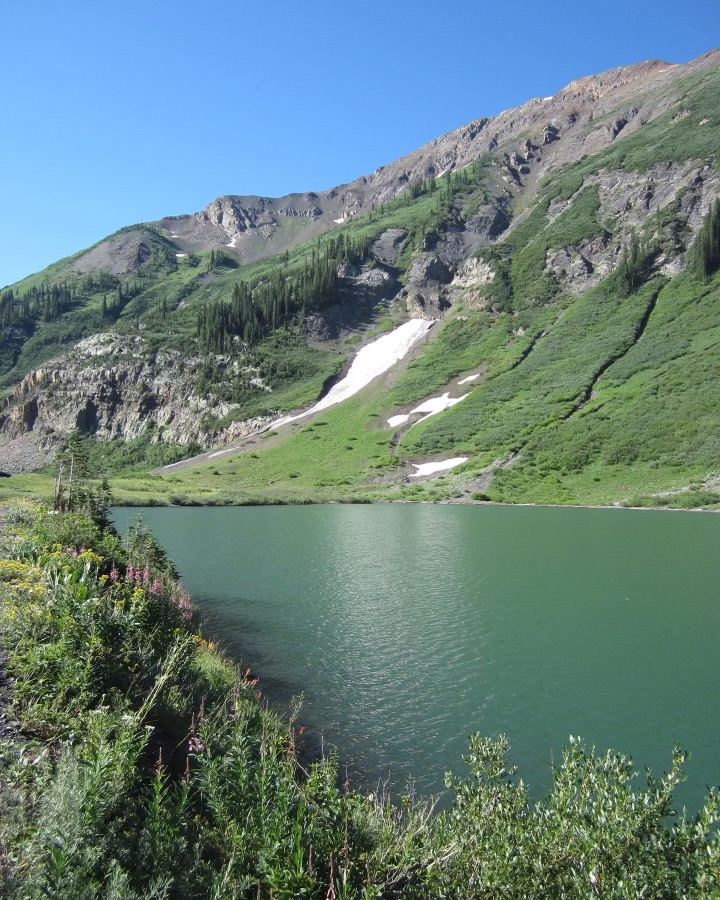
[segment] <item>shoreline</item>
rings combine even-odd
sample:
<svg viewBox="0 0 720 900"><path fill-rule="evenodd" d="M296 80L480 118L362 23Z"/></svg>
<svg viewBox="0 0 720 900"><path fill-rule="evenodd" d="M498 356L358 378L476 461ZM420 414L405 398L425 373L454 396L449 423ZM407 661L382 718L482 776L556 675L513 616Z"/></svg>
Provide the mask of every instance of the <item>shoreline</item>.
<svg viewBox="0 0 720 900"><path fill-rule="evenodd" d="M304 506L376 506L380 505L445 506L467 506L513 508L576 509L696 513L719 514L720 510L702 507L690 508L663 506L625 506L605 504L594 505L537 503L528 502L518 503L505 503L498 501L465 500L461 501L445 500L377 500L361 499L317 500L307 499L303 500L281 499L270 501L257 500L237 503L215 503L189 502L180 504L166 503L155 503L147 504L119 501L113 498L112 506L122 508L158 509L206 508L281 507Z"/></svg>

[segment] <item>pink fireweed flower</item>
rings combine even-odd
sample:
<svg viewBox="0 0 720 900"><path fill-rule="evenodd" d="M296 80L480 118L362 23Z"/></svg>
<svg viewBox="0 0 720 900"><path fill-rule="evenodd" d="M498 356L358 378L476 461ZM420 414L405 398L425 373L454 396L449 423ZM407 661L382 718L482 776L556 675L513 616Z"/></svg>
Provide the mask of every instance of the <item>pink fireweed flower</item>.
<svg viewBox="0 0 720 900"><path fill-rule="evenodd" d="M73 559L78 557L78 552L75 548L72 552Z"/></svg>
<svg viewBox="0 0 720 900"><path fill-rule="evenodd" d="M119 576L119 572L115 567L114 564L110 572L110 578L113 583L116 582Z"/></svg>
<svg viewBox="0 0 720 900"><path fill-rule="evenodd" d="M160 580L155 580L152 584L149 591L153 594L160 594L162 591L162 584Z"/></svg>
<svg viewBox="0 0 720 900"><path fill-rule="evenodd" d="M133 580L134 578L134 568L132 565L128 565L126 574L127 580Z"/></svg>
<svg viewBox="0 0 720 900"><path fill-rule="evenodd" d="M148 568L146 568L143 573L143 581L146 583L150 581L150 572Z"/></svg>
<svg viewBox="0 0 720 900"><path fill-rule="evenodd" d="M191 736L189 742L189 753L202 753L205 749L205 745L195 736Z"/></svg>

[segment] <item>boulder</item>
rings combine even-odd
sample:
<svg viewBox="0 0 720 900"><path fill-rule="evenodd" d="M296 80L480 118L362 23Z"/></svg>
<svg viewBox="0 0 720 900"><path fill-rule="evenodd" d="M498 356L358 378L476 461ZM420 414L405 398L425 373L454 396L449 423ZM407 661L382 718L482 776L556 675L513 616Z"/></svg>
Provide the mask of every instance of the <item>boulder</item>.
<svg viewBox="0 0 720 900"><path fill-rule="evenodd" d="M421 252L415 258L408 269L407 278L408 285L421 287L433 284L448 284L452 279L452 275L446 263L433 253Z"/></svg>

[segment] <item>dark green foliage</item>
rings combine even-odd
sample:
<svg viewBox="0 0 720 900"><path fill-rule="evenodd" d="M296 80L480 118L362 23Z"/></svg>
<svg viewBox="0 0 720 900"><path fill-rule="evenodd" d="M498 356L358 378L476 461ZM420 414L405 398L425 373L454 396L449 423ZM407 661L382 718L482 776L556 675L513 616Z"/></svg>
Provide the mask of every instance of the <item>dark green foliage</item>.
<svg viewBox="0 0 720 900"><path fill-rule="evenodd" d="M345 357L332 351L308 347L302 328L296 324L276 329L259 343L248 349L242 358L243 367L237 373L228 359L209 355L199 368L196 389L199 394L211 394L220 401L240 404L239 408L232 411L222 424L303 404L315 399L329 379L335 376L345 361Z"/></svg>
<svg viewBox="0 0 720 900"><path fill-rule="evenodd" d="M717 471L720 458L720 423L717 410L717 372L720 365L720 291L716 278L705 288L693 277L682 275L662 289L641 337L603 373L586 405L566 420L561 417L529 438L515 467L499 471L489 491L491 499L517 501L539 497L546 502L581 502L593 494L593 482L616 481L629 486L615 490L630 504L690 508L715 504L713 491L696 490L648 497L648 486L656 482L659 488L683 485ZM627 300L643 297L649 286Z"/></svg>
<svg viewBox="0 0 720 900"><path fill-rule="evenodd" d="M122 327L131 324L136 331L142 318L164 320L163 307L168 310L167 283L178 273L177 261L172 247L153 226L132 226L117 233L142 231L142 243L149 255L131 277L124 280L105 271L96 271L80 276L72 265L81 255L65 260L3 292L0 296L0 385L13 383L46 359L67 349L67 345L117 323ZM174 308L181 298L176 298Z"/></svg>
<svg viewBox="0 0 720 900"><path fill-rule="evenodd" d="M647 497L634 497L624 502L623 506L629 507L687 509L715 509L720 507L720 496L717 492L704 490L689 490L678 492L673 492L663 495Z"/></svg>
<svg viewBox="0 0 720 900"><path fill-rule="evenodd" d="M145 472L149 469L168 465L186 457L202 452L202 448L194 442L184 445L168 444L159 439L155 429L149 428L144 435L129 441L118 439L106 442L98 441L91 436L75 436L76 446L85 462L85 470L82 475L96 480L107 474L115 474L135 472ZM63 453L59 458L63 462Z"/></svg>
<svg viewBox="0 0 720 900"><path fill-rule="evenodd" d="M305 259L302 267L288 273L285 263L272 269L269 276L249 285L243 280L234 284L230 301L221 300L203 305L198 314L197 335L204 349L216 352L228 352L235 337L252 346L267 333L286 324L299 314L330 305L339 299L339 283L338 266L344 263L361 264L365 259L371 242L366 235L356 239L341 232L337 237L325 238Z"/></svg>
<svg viewBox="0 0 720 900"><path fill-rule="evenodd" d="M706 217L689 254L688 265L691 271L708 283L714 274L720 267L720 198L717 198L712 206Z"/></svg>
<svg viewBox="0 0 720 900"><path fill-rule="evenodd" d="M623 296L628 296L645 283L650 276L652 269L652 262L656 254L655 248L651 246L647 239L639 240L636 235L632 235L629 244L624 247L620 261L614 275L614 280Z"/></svg>
<svg viewBox="0 0 720 900"><path fill-rule="evenodd" d="M234 269L238 267L237 261L231 256L222 250L211 249L208 259L207 267L207 271L227 269ZM194 258L191 262L195 265L199 265L199 259L196 254L192 254ZM189 256L188 260L190 264Z"/></svg>

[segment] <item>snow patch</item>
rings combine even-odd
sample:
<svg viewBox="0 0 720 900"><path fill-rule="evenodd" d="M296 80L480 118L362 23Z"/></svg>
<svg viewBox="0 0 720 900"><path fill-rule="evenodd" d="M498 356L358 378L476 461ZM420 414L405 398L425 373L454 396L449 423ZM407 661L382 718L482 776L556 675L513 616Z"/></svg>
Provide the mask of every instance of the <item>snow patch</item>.
<svg viewBox="0 0 720 900"><path fill-rule="evenodd" d="M230 242L229 244L225 244L226 247L234 247L237 242L237 238L235 236Z"/></svg>
<svg viewBox="0 0 720 900"><path fill-rule="evenodd" d="M186 253L175 253L176 257L179 258L187 257L189 255Z"/></svg>
<svg viewBox="0 0 720 900"><path fill-rule="evenodd" d="M478 372L478 374L474 374L466 377L458 382L458 385L462 385L473 381L480 377Z"/></svg>
<svg viewBox="0 0 720 900"><path fill-rule="evenodd" d="M443 461L420 464L411 464L417 469L417 473L413 473L408 477L419 477L436 473L436 472L448 470L463 464L468 461L468 457L459 457Z"/></svg>
<svg viewBox="0 0 720 900"><path fill-rule="evenodd" d="M332 220L337 224L341 224L345 221L345 217L343 216L342 218Z"/></svg>
<svg viewBox="0 0 720 900"><path fill-rule="evenodd" d="M429 399L410 413L427 413L414 424L418 424L443 411L459 403L467 397L469 393L457 398L451 398L448 391L440 397Z"/></svg>
<svg viewBox="0 0 720 900"><path fill-rule="evenodd" d="M406 415L399 415L391 417L387 420L389 428L405 423L412 415L426 413L423 417L417 420L414 424L418 424L439 413L459 403L470 395L468 393L456 398L451 398L448 391L440 397L432 398L425 401L420 405L412 410Z"/></svg>
<svg viewBox="0 0 720 900"><path fill-rule="evenodd" d="M332 387L328 394L310 409L298 415L279 419L270 427L276 427L287 424L338 404L359 392L374 379L387 371L404 357L411 348L434 324L433 320L413 319L362 348L356 356L346 377Z"/></svg>

